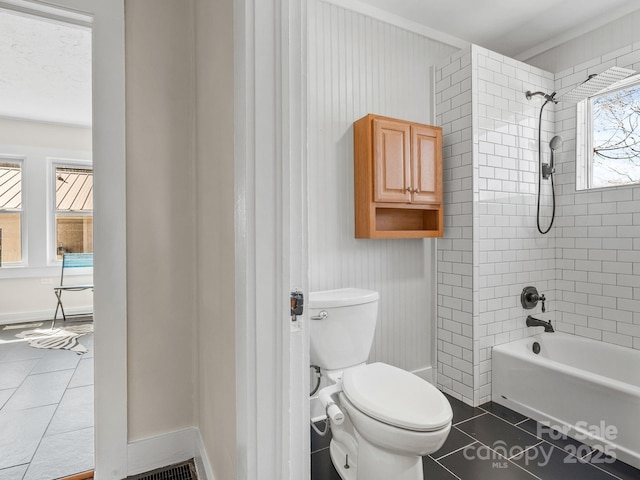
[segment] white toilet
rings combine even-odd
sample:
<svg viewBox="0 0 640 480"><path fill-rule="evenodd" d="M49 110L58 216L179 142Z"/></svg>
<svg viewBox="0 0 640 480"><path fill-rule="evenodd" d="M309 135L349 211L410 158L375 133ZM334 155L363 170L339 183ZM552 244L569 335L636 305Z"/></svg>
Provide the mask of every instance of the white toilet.
<svg viewBox="0 0 640 480"><path fill-rule="evenodd" d="M310 318L310 350L311 364L319 366L322 372L333 384L320 392L320 398L330 414L333 437L330 446L332 462L343 480L423 480L422 456L435 452L443 445L451 428L452 410L445 396L431 384L411 373L383 363L366 364L375 332L379 294L374 291L350 288L309 293Z"/></svg>

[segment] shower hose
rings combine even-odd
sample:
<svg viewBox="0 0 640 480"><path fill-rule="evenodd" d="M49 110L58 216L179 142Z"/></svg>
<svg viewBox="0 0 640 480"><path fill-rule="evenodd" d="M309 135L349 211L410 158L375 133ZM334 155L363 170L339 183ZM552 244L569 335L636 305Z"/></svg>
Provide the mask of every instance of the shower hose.
<svg viewBox="0 0 640 480"><path fill-rule="evenodd" d="M552 195L552 214L551 221L547 229L543 230L540 224L540 210L541 194L542 172L542 150L541 133L542 117L544 108L550 100L546 100L541 107L540 110L538 126L538 181L537 210L536 220L538 231L543 235L548 233L551 229L555 218L556 208L556 202L553 172L550 175Z"/></svg>

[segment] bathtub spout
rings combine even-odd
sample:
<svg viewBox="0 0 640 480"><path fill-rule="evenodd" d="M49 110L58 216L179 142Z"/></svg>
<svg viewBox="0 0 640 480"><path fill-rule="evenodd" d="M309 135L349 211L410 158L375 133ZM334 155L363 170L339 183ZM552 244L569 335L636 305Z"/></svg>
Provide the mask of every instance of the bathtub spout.
<svg viewBox="0 0 640 480"><path fill-rule="evenodd" d="M529 315L526 320L526 326L529 327L536 326L540 326L544 327L544 331L553 333L554 331L550 319L549 321L545 321L535 318L530 315Z"/></svg>

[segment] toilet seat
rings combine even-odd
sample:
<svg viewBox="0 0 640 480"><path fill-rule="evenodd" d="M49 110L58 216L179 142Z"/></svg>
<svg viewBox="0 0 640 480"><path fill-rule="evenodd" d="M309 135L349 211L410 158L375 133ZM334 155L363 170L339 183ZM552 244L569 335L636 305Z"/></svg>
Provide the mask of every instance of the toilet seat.
<svg viewBox="0 0 640 480"><path fill-rule="evenodd" d="M409 430L421 432L440 430L450 424L453 416L450 405L446 398L441 392L428 382L407 371L382 363L373 363L345 371L342 379L343 391L350 402L360 411L377 420L390 425Z"/></svg>

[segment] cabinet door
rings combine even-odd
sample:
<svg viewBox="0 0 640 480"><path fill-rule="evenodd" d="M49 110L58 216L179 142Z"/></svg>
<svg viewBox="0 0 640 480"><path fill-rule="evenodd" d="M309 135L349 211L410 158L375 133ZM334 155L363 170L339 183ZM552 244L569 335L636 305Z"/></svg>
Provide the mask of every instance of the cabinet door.
<svg viewBox="0 0 640 480"><path fill-rule="evenodd" d="M437 129L426 126L413 125L411 128L412 152L412 202L417 203L440 204L442 201L442 193L441 188L442 182L441 147L441 138Z"/></svg>
<svg viewBox="0 0 640 480"><path fill-rule="evenodd" d="M410 135L410 124L384 119L373 119L374 156L374 202L398 202L407 203L411 201Z"/></svg>

